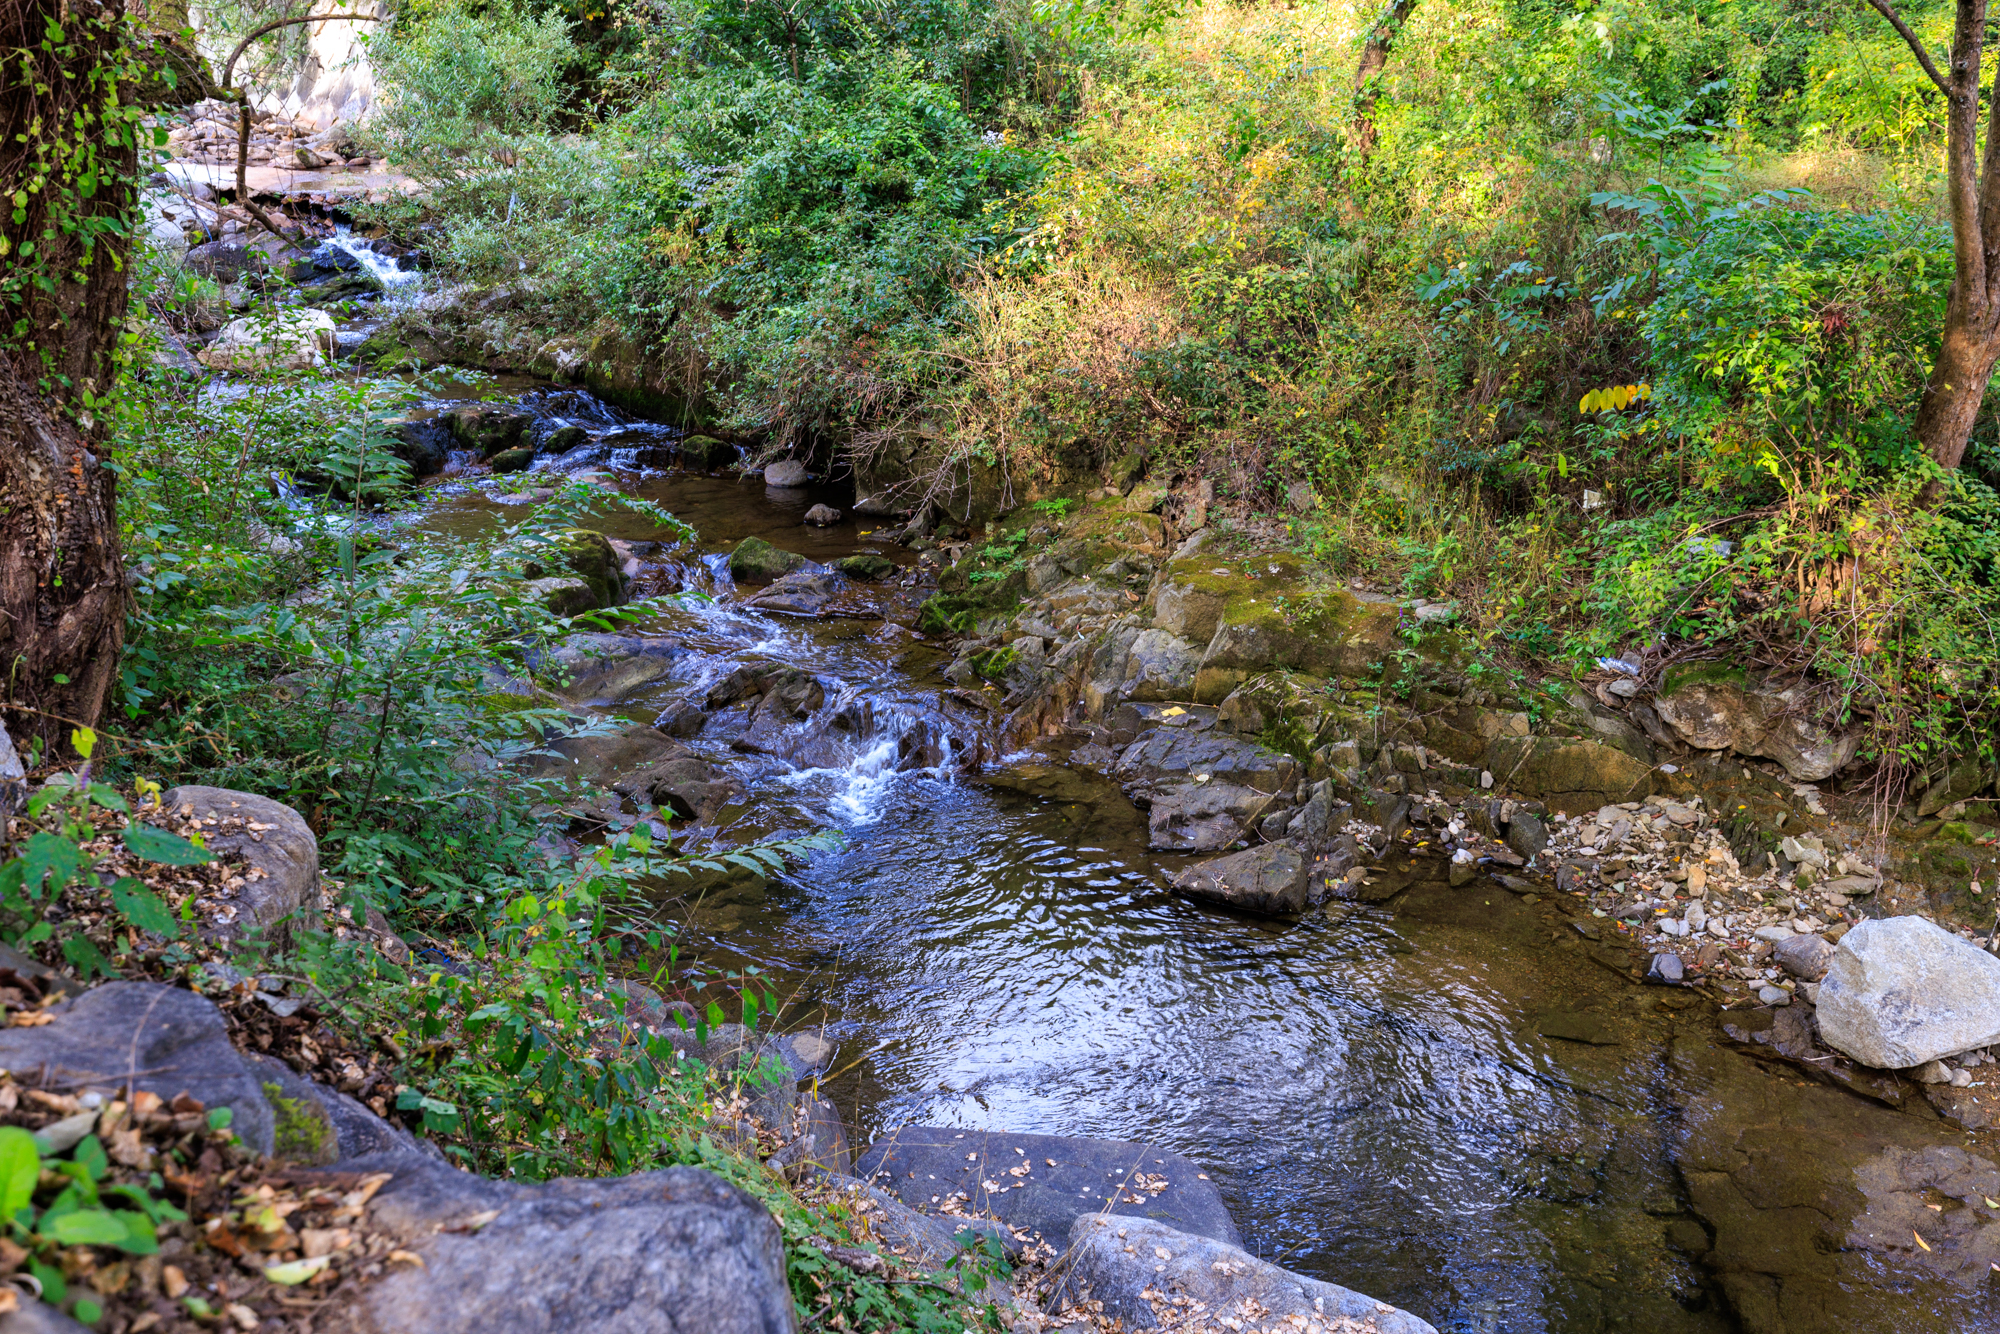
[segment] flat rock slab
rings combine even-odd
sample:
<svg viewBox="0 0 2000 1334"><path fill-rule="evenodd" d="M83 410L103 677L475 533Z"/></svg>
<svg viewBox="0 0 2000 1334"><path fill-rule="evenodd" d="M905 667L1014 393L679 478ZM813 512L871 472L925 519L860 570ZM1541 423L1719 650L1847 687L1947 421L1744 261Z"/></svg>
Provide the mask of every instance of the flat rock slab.
<svg viewBox="0 0 2000 1334"><path fill-rule="evenodd" d="M1173 886L1181 894L1214 902L1246 912L1277 915L1300 914L1309 904L1309 864L1304 855L1287 843L1275 842L1203 862L1185 869L1174 877Z"/></svg>
<svg viewBox="0 0 2000 1334"><path fill-rule="evenodd" d="M1921 918L1910 916L1864 921L1845 934L1835 950L1818 995L1818 1018L1824 1042L1863 1063L1885 1069L1903 1069L2000 1041L2000 959Z"/></svg>
<svg viewBox="0 0 2000 1334"><path fill-rule="evenodd" d="M964 1207L1060 1243L1074 1220L1084 1213L1104 1212L1155 1220L1180 1230L1236 1245L1241 1239L1218 1190L1196 1164L1170 1151L1130 1142L909 1126L869 1146L856 1163L855 1175L889 1189L914 1209L930 1209L955 1193L964 1196Z"/></svg>
<svg viewBox="0 0 2000 1334"><path fill-rule="evenodd" d="M424 1264L398 1267L362 1291L329 1328L372 1334L696 1334L793 1334L796 1324L778 1225L753 1197L700 1168L678 1167L604 1180L563 1179L534 1185L480 1179L444 1164L394 1154L356 1160L343 1170L387 1170L396 1175L376 1196L370 1222L396 1233Z"/></svg>
<svg viewBox="0 0 2000 1334"><path fill-rule="evenodd" d="M207 847L220 855L240 855L251 865L243 886L235 891L235 916L227 922L209 922L202 930L210 938L237 939L256 932L271 940L283 940L292 915L318 900L318 855L316 838L303 817L290 807L258 795L204 786L186 785L167 790L161 797L162 809L201 822Z"/></svg>
<svg viewBox="0 0 2000 1334"><path fill-rule="evenodd" d="M1320 1331L1324 1334L1438 1334L1434 1326L1412 1314L1344 1287L1294 1274L1250 1255L1235 1245L1179 1231L1153 1220L1098 1213L1076 1218L1070 1233L1070 1249L1053 1267L1061 1277L1048 1305L1055 1311L1088 1300L1102 1304L1102 1315L1122 1321L1125 1329L1167 1329L1205 1334L1253 1330Z"/></svg>

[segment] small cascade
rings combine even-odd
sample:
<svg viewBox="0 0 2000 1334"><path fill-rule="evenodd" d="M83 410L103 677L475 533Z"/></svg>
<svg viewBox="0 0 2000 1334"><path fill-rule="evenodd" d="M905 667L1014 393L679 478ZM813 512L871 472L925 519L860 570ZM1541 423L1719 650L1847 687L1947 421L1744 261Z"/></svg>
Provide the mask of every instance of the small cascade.
<svg viewBox="0 0 2000 1334"><path fill-rule="evenodd" d="M333 235L321 243L323 248L329 248L346 254L380 283L384 289L392 292L421 283L423 276L420 270L403 268L399 259L392 255L379 252L372 241L354 236L347 224L336 224Z"/></svg>

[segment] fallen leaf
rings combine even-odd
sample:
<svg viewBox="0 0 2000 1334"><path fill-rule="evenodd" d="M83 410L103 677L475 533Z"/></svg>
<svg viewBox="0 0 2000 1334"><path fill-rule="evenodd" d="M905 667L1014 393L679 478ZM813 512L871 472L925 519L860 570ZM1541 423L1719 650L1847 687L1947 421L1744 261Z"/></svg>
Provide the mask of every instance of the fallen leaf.
<svg viewBox="0 0 2000 1334"><path fill-rule="evenodd" d="M330 1254L269 1266L263 1269L264 1277L271 1282L289 1286L305 1282L327 1267L331 1260Z"/></svg>
<svg viewBox="0 0 2000 1334"><path fill-rule="evenodd" d="M410 1263L422 1268L427 1268L426 1263L420 1255L407 1250L398 1249L390 1252L387 1258L390 1262L397 1262Z"/></svg>
<svg viewBox="0 0 2000 1334"><path fill-rule="evenodd" d="M1913 1231L1913 1236L1920 1247L1927 1252L1933 1250L1924 1240L1921 1236Z"/></svg>

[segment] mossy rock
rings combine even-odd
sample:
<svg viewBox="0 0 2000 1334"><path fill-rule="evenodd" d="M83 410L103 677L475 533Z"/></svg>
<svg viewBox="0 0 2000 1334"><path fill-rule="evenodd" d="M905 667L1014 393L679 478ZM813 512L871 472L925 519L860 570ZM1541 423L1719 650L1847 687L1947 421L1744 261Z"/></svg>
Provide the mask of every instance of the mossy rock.
<svg viewBox="0 0 2000 1334"><path fill-rule="evenodd" d="M1548 737L1500 737L1489 746L1484 766L1494 774L1498 786L1546 801L1551 808L1570 815L1593 811L1606 804L1641 800L1655 792L1656 776L1651 766L1614 747L1580 739Z"/></svg>
<svg viewBox="0 0 2000 1334"><path fill-rule="evenodd" d="M1394 604L1362 602L1344 589L1313 589L1298 563L1286 557L1260 557L1232 562L1190 560L1171 567L1196 619L1205 621L1210 609L1219 604L1216 624L1197 674L1194 699L1201 703L1221 703L1240 683L1261 672L1281 669L1321 676L1373 677L1393 665L1395 652L1404 646L1398 634L1399 614Z"/></svg>
<svg viewBox="0 0 2000 1334"><path fill-rule="evenodd" d="M501 451L490 460L491 469L496 473L507 473L523 471L531 466L535 457L535 451L531 448L523 446Z"/></svg>
<svg viewBox="0 0 2000 1334"><path fill-rule="evenodd" d="M1001 681L1007 671L1018 659L1020 655L1016 649L1010 646L986 650L972 654L968 660L974 671L983 679L995 682Z"/></svg>
<svg viewBox="0 0 2000 1334"><path fill-rule="evenodd" d="M262 1086L265 1098L274 1113L273 1155L284 1161L314 1165L324 1165L334 1162L339 1156L337 1133L326 1110L315 1100L286 1096L282 1084L266 1081Z"/></svg>
<svg viewBox="0 0 2000 1334"><path fill-rule="evenodd" d="M378 295L384 290L379 280L365 268L341 274L322 282L301 288L299 294L304 304L311 306L323 306L341 301L372 297Z"/></svg>
<svg viewBox="0 0 2000 1334"><path fill-rule="evenodd" d="M1107 483L1122 494L1129 493L1144 475L1147 459L1137 452L1124 455L1111 466Z"/></svg>
<svg viewBox="0 0 2000 1334"><path fill-rule="evenodd" d="M834 568L852 579L872 582L892 577L899 568L893 561L877 553L865 552L842 558L834 562Z"/></svg>
<svg viewBox="0 0 2000 1334"><path fill-rule="evenodd" d="M735 446L712 436L696 434L684 437L679 444L682 466L707 470L727 465L737 459L738 451Z"/></svg>
<svg viewBox="0 0 2000 1334"><path fill-rule="evenodd" d="M600 605L594 591L586 580L573 577L549 577L529 580L526 585L527 591L556 616L573 616L597 609Z"/></svg>
<svg viewBox="0 0 2000 1334"><path fill-rule="evenodd" d="M552 560L531 560L524 571L530 579L547 582L552 578L560 580L565 573L582 582L589 592L592 601L581 610L615 606L624 600L625 589L621 563L608 538L592 529L571 529L557 535L553 542Z"/></svg>
<svg viewBox="0 0 2000 1334"><path fill-rule="evenodd" d="M768 583L809 563L806 557L778 548L761 538L751 537L743 540L730 554L729 567L732 579L739 583Z"/></svg>
<svg viewBox="0 0 2000 1334"><path fill-rule="evenodd" d="M417 351L384 332L378 332L367 339L357 349L355 355L358 360L372 365L379 370L388 371L419 363L423 360Z"/></svg>
<svg viewBox="0 0 2000 1334"><path fill-rule="evenodd" d="M1751 683L1747 674L1740 667L1718 662L1696 662L1671 667L1664 674L1660 695L1671 695L1687 687L1701 685L1730 686L1747 690Z"/></svg>
<svg viewBox="0 0 2000 1334"><path fill-rule="evenodd" d="M483 458L491 458L500 453L520 446L524 432L532 417L526 410L509 405L480 403L461 406L448 414L453 435L464 447L478 451Z"/></svg>
<svg viewBox="0 0 2000 1334"><path fill-rule="evenodd" d="M579 426L569 425L558 428L541 443L540 452L555 453L564 453L587 443L589 438L587 430Z"/></svg>

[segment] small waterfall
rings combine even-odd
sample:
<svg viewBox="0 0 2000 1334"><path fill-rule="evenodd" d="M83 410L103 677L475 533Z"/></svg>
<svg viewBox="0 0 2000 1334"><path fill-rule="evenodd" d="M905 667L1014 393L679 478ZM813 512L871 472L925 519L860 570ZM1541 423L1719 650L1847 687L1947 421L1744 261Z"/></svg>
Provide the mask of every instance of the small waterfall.
<svg viewBox="0 0 2000 1334"><path fill-rule="evenodd" d="M372 241L355 237L347 224L336 223L334 234L320 244L322 249L330 248L349 256L389 291L412 286L421 282L423 276L420 270L403 268L397 257L377 252Z"/></svg>

